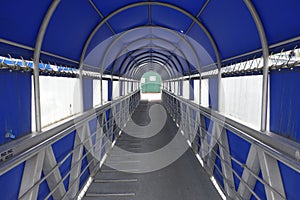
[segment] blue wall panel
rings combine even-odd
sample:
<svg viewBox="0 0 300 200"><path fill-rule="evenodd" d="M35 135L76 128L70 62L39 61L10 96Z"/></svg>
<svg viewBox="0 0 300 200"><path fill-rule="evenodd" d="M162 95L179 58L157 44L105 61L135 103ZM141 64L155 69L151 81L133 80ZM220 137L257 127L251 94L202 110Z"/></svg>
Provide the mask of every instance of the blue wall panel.
<svg viewBox="0 0 300 200"><path fill-rule="evenodd" d="M280 71L271 71L270 74L270 129L271 131L284 136L293 140L300 142L300 125L299 121L300 117L300 102L299 88L300 82L300 68L295 68L294 70L286 69Z"/></svg>
<svg viewBox="0 0 300 200"><path fill-rule="evenodd" d="M222 170L221 161L220 159L217 155L215 162L215 166L214 171L213 173L215 178L220 185L220 186L224 188L224 182L221 172L222 174ZM220 155L219 149L218 147L217 154ZM218 171L216 168L216 167L219 169Z"/></svg>
<svg viewBox="0 0 300 200"><path fill-rule="evenodd" d="M81 171L82 174L80 178L80 183L79 188L81 189L84 185L89 177L90 173L89 171L88 162L87 157L86 157L82 160ZM86 151L84 147L83 151L83 155L84 157L87 152ZM85 170L84 172L82 171Z"/></svg>
<svg viewBox="0 0 300 200"><path fill-rule="evenodd" d="M110 78L108 81L108 101L111 101L112 99L112 81Z"/></svg>
<svg viewBox="0 0 300 200"><path fill-rule="evenodd" d="M189 96L190 100L194 100L194 80L192 79L190 80L189 81L190 88L189 86L190 90L189 94L190 96L190 98Z"/></svg>
<svg viewBox="0 0 300 200"><path fill-rule="evenodd" d="M0 141L0 145L11 140L6 138L5 137L5 133L10 130L12 130L12 132L17 138L23 135L31 132L31 73L22 73L19 71L15 71L9 72L8 70L4 70L0 69L0 92L1 96L0 113L0 134L1 132Z"/></svg>
<svg viewBox="0 0 300 200"><path fill-rule="evenodd" d="M92 78L88 78L84 77L83 80L83 97L84 111L86 111L92 108L93 108L93 80Z"/></svg>
<svg viewBox="0 0 300 200"><path fill-rule="evenodd" d="M209 107L213 109L218 110L218 78L216 77L211 77L213 78L209 78Z"/></svg>
<svg viewBox="0 0 300 200"><path fill-rule="evenodd" d="M44 200L49 193L50 193L50 189L49 188L46 180L45 180L40 184L38 194L38 200ZM45 177L44 176L44 175L42 172L41 178ZM52 200L53 198L51 197L48 199Z"/></svg>
<svg viewBox="0 0 300 200"><path fill-rule="evenodd" d="M205 121L206 131L208 132L207 135L207 141L209 145L210 143L211 138L213 127L213 121L210 120L212 119L210 119L206 117L205 116Z"/></svg>
<svg viewBox="0 0 300 200"><path fill-rule="evenodd" d="M278 162L284 187L287 199L291 200L295 200L299 199L300 193L299 187L300 173L298 173L284 164L280 162Z"/></svg>
<svg viewBox="0 0 300 200"><path fill-rule="evenodd" d="M1 195L1 199L5 200L18 199L18 195L20 186L21 184L23 171L24 169L25 163L22 163L6 173L1 176L0 177L0 193L6 195Z"/></svg>
<svg viewBox="0 0 300 200"><path fill-rule="evenodd" d="M226 130L227 132L229 148L230 153L232 157L236 159L240 162L244 164L246 163L247 158L250 147L251 146L250 143L245 140L244 140L228 130ZM232 160L232 167L239 176L240 177L242 177L242 175L244 168L243 168L236 162ZM236 191L237 191L240 181L234 174L234 179L235 187Z"/></svg>
<svg viewBox="0 0 300 200"><path fill-rule="evenodd" d="M258 195L261 200L265 200L267 199L266 196L264 185L259 181L257 181L255 186L254 188L254 192ZM256 199L252 194L251 199L252 200L256 200ZM259 176L262 180L262 174L260 171Z"/></svg>
<svg viewBox="0 0 300 200"><path fill-rule="evenodd" d="M57 162L59 162L65 158L67 154L73 150L74 146L75 134L76 133L74 130L73 132L69 134L63 138L51 145ZM72 156L69 156L62 164L59 168L62 178L70 171L71 167L72 160ZM67 177L64 181L64 185L67 191L68 188L69 182L69 177Z"/></svg>

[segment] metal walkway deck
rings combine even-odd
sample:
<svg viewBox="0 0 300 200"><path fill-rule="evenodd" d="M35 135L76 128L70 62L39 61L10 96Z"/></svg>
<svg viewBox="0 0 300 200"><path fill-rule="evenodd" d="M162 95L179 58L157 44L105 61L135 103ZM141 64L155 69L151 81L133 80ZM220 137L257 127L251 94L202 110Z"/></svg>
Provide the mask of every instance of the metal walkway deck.
<svg viewBox="0 0 300 200"><path fill-rule="evenodd" d="M155 171L143 173L144 169L151 164L141 158L142 153L152 152L162 148L173 140L178 130L177 126L169 115L166 115L166 123L159 133L149 138L138 138L124 132L120 136L117 141L115 146L110 153L104 164L95 176L93 182L90 186L83 200L105 199L106 200L161 200L181 200L208 199L212 200L217 199L221 199L218 193L211 182L208 176L197 160L192 150L188 148L179 159L167 166L161 169ZM135 123L144 126L150 123L150 118L148 114L150 107L156 103L151 102L141 101L139 105L133 114L132 118ZM157 110L152 113L151 119L160 118L164 114ZM180 133L180 138L175 142L182 142L182 147L186 147L186 141ZM126 150L133 153L120 154L119 148ZM166 157L154 161L159 162L163 159L169 159ZM127 127L129 131L132 127Z"/></svg>

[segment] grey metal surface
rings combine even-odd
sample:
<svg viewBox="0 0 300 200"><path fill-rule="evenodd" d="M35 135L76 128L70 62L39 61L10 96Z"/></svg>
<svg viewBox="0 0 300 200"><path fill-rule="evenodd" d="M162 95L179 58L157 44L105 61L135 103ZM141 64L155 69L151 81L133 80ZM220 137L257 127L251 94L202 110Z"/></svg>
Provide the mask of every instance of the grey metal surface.
<svg viewBox="0 0 300 200"><path fill-rule="evenodd" d="M127 169L130 164L131 173L121 172L104 165L94 177L94 181L89 188L84 198L86 200L102 199L111 200L151 200L162 199L167 200L214 199L222 199L219 195L210 180L208 175L198 162L191 148L189 148L180 158L166 167L156 171L145 173L135 173L142 165L136 158L129 155L118 155L113 148L105 163L115 163ZM151 152L161 148L172 140L178 129L176 125L168 114L167 122L160 132L154 136L145 139L139 138L135 138L123 132L117 141L116 146L117 146L132 152ZM151 122L148 113L149 109L153 103L142 101L135 111L132 117L136 124L146 125ZM116 180L115 182L103 183L96 183L99 180ZM135 181L126 181L127 180L137 180ZM130 194L135 194L130 196Z"/></svg>

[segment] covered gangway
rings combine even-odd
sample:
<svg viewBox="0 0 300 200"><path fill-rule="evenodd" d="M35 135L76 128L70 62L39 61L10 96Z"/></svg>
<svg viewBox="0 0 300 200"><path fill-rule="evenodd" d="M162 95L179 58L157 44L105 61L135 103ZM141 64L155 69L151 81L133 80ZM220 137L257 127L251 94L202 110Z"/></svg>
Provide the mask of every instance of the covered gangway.
<svg viewBox="0 0 300 200"><path fill-rule="evenodd" d="M0 170L0 192L7 194L0 199L201 199L298 199L299 193L300 152L299 97L298 91L300 54L299 47L300 37L299 14L300 2L295 0L273 2L254 0L232 0L140 1L58 0L28 1L6 0L1 2L0 23L0 83L1 87L0 122L0 151L1 155ZM140 80L146 72L156 72L162 78L161 101L157 102L140 101Z"/></svg>

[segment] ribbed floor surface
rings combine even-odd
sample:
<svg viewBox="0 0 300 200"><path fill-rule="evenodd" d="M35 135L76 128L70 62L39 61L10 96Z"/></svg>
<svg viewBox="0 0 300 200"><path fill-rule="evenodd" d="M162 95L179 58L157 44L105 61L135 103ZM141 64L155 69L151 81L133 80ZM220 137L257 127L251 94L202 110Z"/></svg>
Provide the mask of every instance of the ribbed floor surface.
<svg viewBox="0 0 300 200"><path fill-rule="evenodd" d="M167 166L154 171L151 170L152 165L155 161L156 166L163 165L164 161L170 159L172 153L180 148L186 149L186 142L182 136L175 137L178 130L176 124L172 121L171 117L167 115L166 122L160 132L149 138L137 138L123 132L119 138L114 148L109 155L103 166L96 175L83 200L93 200L97 199L102 200L192 200L221 199L215 188L210 181L208 176L198 162L191 149L184 150L183 155ZM144 126L151 122L148 112L153 103L142 101L131 118L135 123ZM179 147L171 147L170 151L153 160L145 160L143 154L144 153L154 152L164 147L176 138L175 142ZM160 118L162 114L159 110L152 113L152 119L156 117ZM120 149L126 150L127 154L118 150Z"/></svg>

